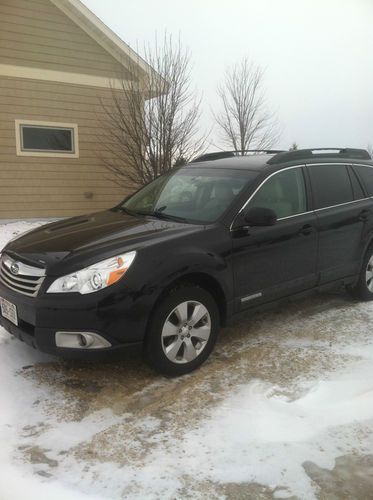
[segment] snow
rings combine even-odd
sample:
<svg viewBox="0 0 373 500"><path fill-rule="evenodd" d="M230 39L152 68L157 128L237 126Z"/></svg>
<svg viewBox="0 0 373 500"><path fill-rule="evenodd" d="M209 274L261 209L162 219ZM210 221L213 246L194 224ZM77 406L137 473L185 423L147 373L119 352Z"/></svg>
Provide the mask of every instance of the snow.
<svg viewBox="0 0 373 500"><path fill-rule="evenodd" d="M337 457L350 454L365 455L373 453L373 304L330 299L310 305L306 316L303 311L290 310L283 315L273 314L268 321L264 317L247 326L244 320L235 329L250 329L250 334L234 337L232 341L218 345L212 360L197 372L181 379L169 380L149 374L143 364L134 374L134 365L125 372L127 378L121 379L119 368L109 365L97 376L104 383L109 380L103 395L91 395L86 411L76 415L74 411L84 402L78 388L68 392L65 383L74 368L65 368L55 358L39 353L13 338L0 328L0 500L52 498L58 500L141 498L180 498L186 492L194 498L225 497L218 485L236 483L257 483L270 489L276 499L294 496L303 499L318 498L318 487L307 474L305 463L312 462L323 468L333 469ZM12 237L41 223L20 221L0 226L0 249ZM74 372L82 380L94 370L77 367ZM253 353L264 347L263 361L255 361ZM294 366L294 377L276 377ZM211 400L207 406L200 394ZM208 483L217 489L204 490ZM131 385L136 389L128 397ZM122 397L126 404L117 406ZM249 368L257 363L259 370Z"/></svg>
<svg viewBox="0 0 373 500"><path fill-rule="evenodd" d="M50 357L36 352L19 342L10 341L9 335L0 327L0 399L2 406L0 414L0 500L18 500L25 497L31 500L39 500L43 494L45 498L52 498L56 500L64 499L81 500L89 497L83 493L75 492L67 486L50 483L42 483L39 478L18 467L13 463L12 454L17 447L19 434L28 426L37 425L40 418L46 418L35 412L35 402L53 400L53 395L49 391L36 386L28 381L19 378L18 372L23 366L35 363L49 361ZM62 438L67 438L58 434ZM94 498L90 494L89 498Z"/></svg>
<svg viewBox="0 0 373 500"><path fill-rule="evenodd" d="M372 435L373 430L373 347L371 345L365 360L359 363L347 373L339 374L331 379L318 381L304 396L292 401L288 397L275 395L273 387L256 380L241 388L212 413L211 418L199 429L184 437L187 454L191 456L210 457L207 463L203 460L193 464L196 473L215 481L230 482L244 482L249 480L264 484L281 484L287 486L289 494L297 495L301 498L314 498L314 491L310 480L304 472L302 464L310 460L325 468L333 468L335 457L357 450L362 453L370 453L373 449ZM369 441L360 440L361 422L371 434Z"/></svg>

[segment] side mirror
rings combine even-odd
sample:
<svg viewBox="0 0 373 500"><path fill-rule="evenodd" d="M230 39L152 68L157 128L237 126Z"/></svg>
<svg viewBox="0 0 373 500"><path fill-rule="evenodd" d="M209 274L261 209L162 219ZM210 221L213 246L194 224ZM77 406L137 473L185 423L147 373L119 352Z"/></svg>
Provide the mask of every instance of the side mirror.
<svg viewBox="0 0 373 500"><path fill-rule="evenodd" d="M277 217L274 211L268 208L260 207L253 207L247 211L244 215L244 219L246 223L250 226L270 226L274 225L277 221Z"/></svg>

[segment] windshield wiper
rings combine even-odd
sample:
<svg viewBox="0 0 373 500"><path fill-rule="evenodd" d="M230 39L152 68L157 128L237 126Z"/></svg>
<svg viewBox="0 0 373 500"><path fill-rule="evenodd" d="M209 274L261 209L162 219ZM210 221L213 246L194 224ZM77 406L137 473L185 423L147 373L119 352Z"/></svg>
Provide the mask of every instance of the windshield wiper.
<svg viewBox="0 0 373 500"><path fill-rule="evenodd" d="M180 222L184 222L188 219L178 216L177 216L170 214L165 213L162 211L163 207L160 209L156 210L149 214L150 215L154 216L160 219L177 221Z"/></svg>
<svg viewBox="0 0 373 500"><path fill-rule="evenodd" d="M137 211L131 210L123 206L119 206L118 209L132 216L146 216L153 215L153 212Z"/></svg>
<svg viewBox="0 0 373 500"><path fill-rule="evenodd" d="M116 206L116 209L126 213L129 215L133 216L137 215L137 213L126 208L127 207L122 206L118 206L117 208Z"/></svg>
<svg viewBox="0 0 373 500"><path fill-rule="evenodd" d="M120 206L119 209L130 215L135 216L152 216L161 219L168 220L172 220L182 222L186 221L188 219L181 217L165 213L162 211L168 206L163 206L153 211L138 211L130 210L123 206Z"/></svg>

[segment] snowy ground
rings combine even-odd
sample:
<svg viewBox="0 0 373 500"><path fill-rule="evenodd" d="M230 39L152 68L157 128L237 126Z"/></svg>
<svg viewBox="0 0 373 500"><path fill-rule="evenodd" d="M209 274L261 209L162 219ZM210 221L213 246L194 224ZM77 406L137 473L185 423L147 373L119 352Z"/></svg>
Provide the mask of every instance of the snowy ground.
<svg viewBox="0 0 373 500"><path fill-rule="evenodd" d="M373 496L373 303L360 304L352 301L342 292L323 295L265 313L240 319L223 331L214 354L200 370L180 379L166 379L155 375L138 359L121 363L92 365L63 362L36 352L10 336L0 328L0 500L50 498L54 500L139 498L143 499L208 498L257 499L287 498L314 499L369 499ZM30 229L30 223L0 224L0 249L14 234Z"/></svg>

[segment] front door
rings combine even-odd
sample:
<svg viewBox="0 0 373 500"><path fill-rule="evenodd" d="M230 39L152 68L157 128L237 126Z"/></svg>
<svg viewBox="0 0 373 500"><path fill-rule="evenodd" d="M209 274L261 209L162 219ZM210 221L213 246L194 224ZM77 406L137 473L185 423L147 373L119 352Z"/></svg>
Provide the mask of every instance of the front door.
<svg viewBox="0 0 373 500"><path fill-rule="evenodd" d="M238 229L232 231L233 263L237 309L242 309L255 304L266 302L315 286L317 280L316 267L318 233L317 228L316 215L308 209L307 193L303 167L290 167L271 175L267 179L252 196L245 209L256 207L269 208L275 212L278 219L275 225L264 227L250 227L245 231Z"/></svg>

